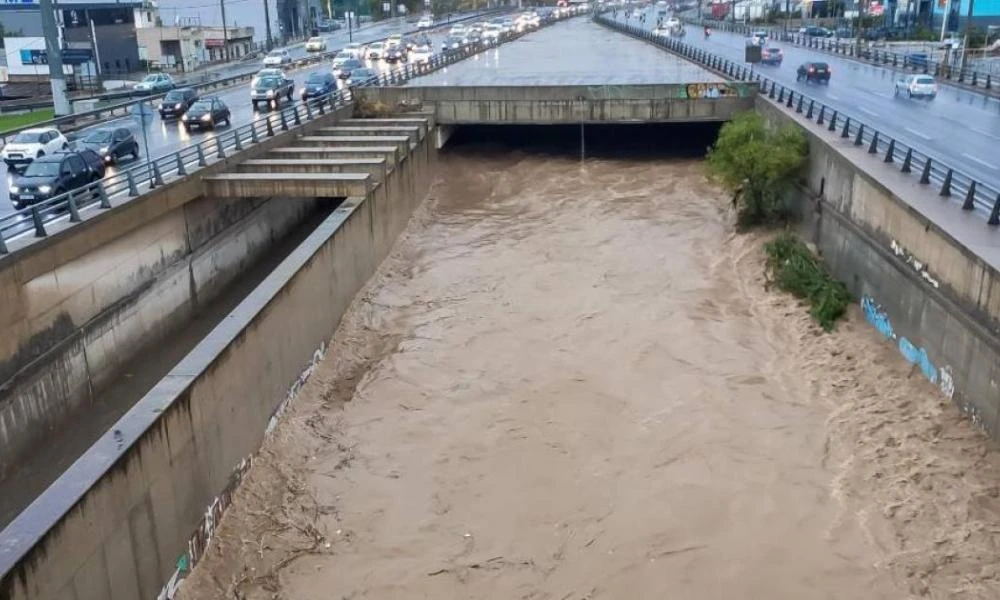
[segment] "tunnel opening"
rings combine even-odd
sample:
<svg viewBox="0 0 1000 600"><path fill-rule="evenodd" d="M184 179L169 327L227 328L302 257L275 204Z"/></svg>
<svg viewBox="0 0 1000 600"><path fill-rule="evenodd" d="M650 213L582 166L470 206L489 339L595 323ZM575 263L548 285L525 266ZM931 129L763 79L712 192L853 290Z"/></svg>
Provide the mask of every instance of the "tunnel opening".
<svg viewBox="0 0 1000 600"><path fill-rule="evenodd" d="M0 480L0 530L5 527L89 448L102 435L162 379L203 339L343 202L345 198L324 197L310 200L312 208L305 218L279 238L273 239L264 253L208 301L196 304L190 317L157 342L142 349L122 364L117 376L94 391L94 401L87 404L65 419L63 425L50 433L50 438L59 442L37 446L19 458L16 466Z"/></svg>
<svg viewBox="0 0 1000 600"><path fill-rule="evenodd" d="M573 156L598 159L696 159L704 157L708 149L715 140L721 127L721 122L706 123L638 123L546 125L462 125L454 130L443 151L457 153L511 150L557 156Z"/></svg>

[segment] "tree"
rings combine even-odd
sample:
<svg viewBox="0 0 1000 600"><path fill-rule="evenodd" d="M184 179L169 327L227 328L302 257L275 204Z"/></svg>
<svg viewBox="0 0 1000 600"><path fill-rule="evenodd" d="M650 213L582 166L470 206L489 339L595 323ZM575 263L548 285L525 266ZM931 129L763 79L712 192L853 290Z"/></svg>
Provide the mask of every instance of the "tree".
<svg viewBox="0 0 1000 600"><path fill-rule="evenodd" d="M709 151L707 163L711 174L734 193L738 224L742 227L784 221L790 214L789 197L798 174L808 155L808 143L803 133L793 125L772 128L757 112L747 112L738 115L723 126L715 143Z"/></svg>

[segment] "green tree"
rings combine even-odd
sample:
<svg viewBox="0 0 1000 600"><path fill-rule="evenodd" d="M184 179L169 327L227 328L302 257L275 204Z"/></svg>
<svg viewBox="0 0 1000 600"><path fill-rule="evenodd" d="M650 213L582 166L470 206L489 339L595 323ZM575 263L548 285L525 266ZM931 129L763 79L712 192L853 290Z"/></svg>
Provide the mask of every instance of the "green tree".
<svg viewBox="0 0 1000 600"><path fill-rule="evenodd" d="M734 193L738 224L742 227L784 221L790 214L790 193L794 187L796 178L808 155L808 143L803 133L796 126L770 127L757 112L748 112L738 115L723 126L715 143L709 151L707 163L711 174Z"/></svg>

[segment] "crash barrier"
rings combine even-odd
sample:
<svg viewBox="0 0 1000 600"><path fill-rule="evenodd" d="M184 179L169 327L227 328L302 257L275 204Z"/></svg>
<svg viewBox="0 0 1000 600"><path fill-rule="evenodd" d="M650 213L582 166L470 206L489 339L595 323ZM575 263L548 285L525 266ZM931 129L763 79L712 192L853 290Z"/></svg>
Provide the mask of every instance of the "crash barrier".
<svg viewBox="0 0 1000 600"><path fill-rule="evenodd" d="M898 164L902 173L912 174L917 177L920 184L934 188L942 198L953 198L961 200L961 209L982 215L990 226L1000 225L1000 190L956 169L940 158L911 147L858 118L832 108L824 103L766 77L746 66L684 43L676 39L657 35L639 27L614 21L601 14L594 17L595 22L656 45L734 80L759 83L760 94L795 111L832 132L838 132L842 138L853 140L854 145L866 147L868 152L888 164Z"/></svg>
<svg viewBox="0 0 1000 600"><path fill-rule="evenodd" d="M174 178L187 176L214 161L228 156L277 133L290 130L351 102L351 93L347 88L260 116L248 124L217 131L214 137L131 167L83 187L50 198L0 217L0 255L10 254L10 241L30 236L37 238L48 237L52 224L75 223L83 220L85 211L105 210L163 185ZM505 33L495 43L471 45L431 57L427 62L406 64L365 82L359 83L356 87L401 85L411 80L455 63L491 47L517 39L530 31Z"/></svg>

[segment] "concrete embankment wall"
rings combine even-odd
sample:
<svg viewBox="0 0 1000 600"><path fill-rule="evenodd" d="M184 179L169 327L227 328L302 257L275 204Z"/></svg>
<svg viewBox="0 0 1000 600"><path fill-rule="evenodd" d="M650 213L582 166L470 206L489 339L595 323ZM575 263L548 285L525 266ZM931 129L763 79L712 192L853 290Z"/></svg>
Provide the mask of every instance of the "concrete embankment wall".
<svg viewBox="0 0 1000 600"><path fill-rule="evenodd" d="M82 323L60 341L8 379L0 397L0 478L38 443L44 443L66 419L102 393L103 389L118 377L124 364L141 349L151 346L190 320L201 304L206 304L314 210L315 201L246 199L233 201L202 197L162 216L106 245L25 283L25 296L32 299L30 318L43 320L53 314L69 323Z"/></svg>
<svg viewBox="0 0 1000 600"><path fill-rule="evenodd" d="M811 148L802 201L803 234L816 244L834 275L845 283L860 303L866 319L910 362L995 439L1000 440L1000 388L1000 338L997 334L1000 316L1000 276L988 263L916 208L922 200L931 209L953 211L948 217L967 220L987 234L988 226L980 215L964 214L957 204L934 196L934 192L915 183L916 177L899 175L898 166L888 165L823 129L759 97L757 109L774 124L794 123L806 130Z"/></svg>
<svg viewBox="0 0 1000 600"><path fill-rule="evenodd" d="M22 450L44 439L74 408L89 400L117 373L117 368L142 345L149 345L191 314L200 301L207 301L253 260L269 241L282 235L304 216L309 207L302 204L265 206L263 201L205 199L201 177L186 177L76 224L54 229L51 235L0 259L0 360L0 478L4 477ZM332 124L350 112L343 110L308 123L296 131L277 135L247 149L238 157L213 161L204 171L206 175L231 169L233 163L261 155L297 136Z"/></svg>
<svg viewBox="0 0 1000 600"><path fill-rule="evenodd" d="M201 555L231 495L263 439L268 426L311 371L349 304L384 258L429 186L436 155L431 136L427 136L368 198L350 199L330 215L297 249L114 427L121 434L107 433L0 535L0 597L4 600L71 598L78 600L134 600L140 598L166 598Z"/></svg>

